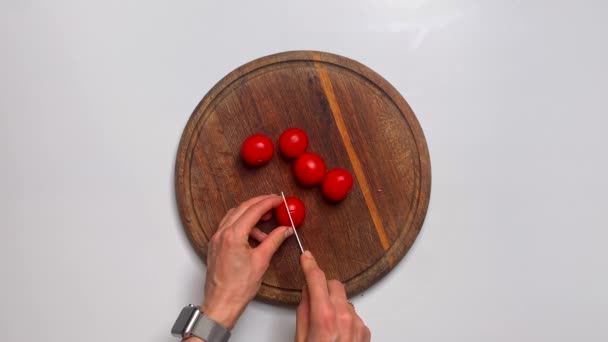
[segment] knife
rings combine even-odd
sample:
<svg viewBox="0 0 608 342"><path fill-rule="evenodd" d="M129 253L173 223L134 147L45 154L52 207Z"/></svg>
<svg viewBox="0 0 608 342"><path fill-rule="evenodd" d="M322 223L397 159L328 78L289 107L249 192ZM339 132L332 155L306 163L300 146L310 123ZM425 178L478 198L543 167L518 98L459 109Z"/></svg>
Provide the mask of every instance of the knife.
<svg viewBox="0 0 608 342"><path fill-rule="evenodd" d="M281 192L281 195L286 208L291 225L292 228L302 254L304 253L304 250L300 239L292 219L291 215L285 196L283 192Z"/></svg>

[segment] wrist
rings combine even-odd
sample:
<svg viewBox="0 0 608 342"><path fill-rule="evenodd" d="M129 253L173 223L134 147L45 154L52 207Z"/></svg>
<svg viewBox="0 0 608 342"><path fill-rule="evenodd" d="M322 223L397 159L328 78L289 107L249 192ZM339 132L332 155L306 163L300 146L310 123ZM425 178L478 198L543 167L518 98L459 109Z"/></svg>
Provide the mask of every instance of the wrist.
<svg viewBox="0 0 608 342"><path fill-rule="evenodd" d="M209 318L218 323L228 330L232 330L236 324L240 316L244 310L244 307L235 305L226 304L226 303L210 301L205 300L203 304L200 308L204 315Z"/></svg>

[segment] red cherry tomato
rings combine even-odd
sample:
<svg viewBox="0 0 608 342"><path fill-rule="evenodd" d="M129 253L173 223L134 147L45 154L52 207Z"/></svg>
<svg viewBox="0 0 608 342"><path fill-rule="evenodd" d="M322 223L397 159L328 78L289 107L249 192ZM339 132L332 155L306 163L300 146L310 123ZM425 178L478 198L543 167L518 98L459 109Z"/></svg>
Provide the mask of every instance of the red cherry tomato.
<svg viewBox="0 0 608 342"><path fill-rule="evenodd" d="M295 227L299 227L303 224L305 217L305 206L303 202L298 197L290 196L285 198ZM291 224L284 202L275 209L275 216L278 223L283 226L291 226Z"/></svg>
<svg viewBox="0 0 608 342"><path fill-rule="evenodd" d="M353 185L353 177L348 171L344 169L338 168L329 171L325 176L323 180L321 190L325 197L332 201L337 202L343 200L347 196Z"/></svg>
<svg viewBox="0 0 608 342"><path fill-rule="evenodd" d="M298 128L290 128L283 132L279 138L278 144L280 150L285 157L292 158L296 158L305 153L307 148L308 148L309 142L307 134L302 130Z"/></svg>
<svg viewBox="0 0 608 342"><path fill-rule="evenodd" d="M316 154L308 152L310 153L305 153L298 158L294 164L294 171L296 179L302 184L306 186L313 186L320 183L325 175L326 167L324 162L322 158Z"/></svg>
<svg viewBox="0 0 608 342"><path fill-rule="evenodd" d="M269 162L274 154L274 145L271 139L266 136L262 134L254 134L245 139L242 145L241 151L241 155L244 161L248 164L252 166L260 166Z"/></svg>

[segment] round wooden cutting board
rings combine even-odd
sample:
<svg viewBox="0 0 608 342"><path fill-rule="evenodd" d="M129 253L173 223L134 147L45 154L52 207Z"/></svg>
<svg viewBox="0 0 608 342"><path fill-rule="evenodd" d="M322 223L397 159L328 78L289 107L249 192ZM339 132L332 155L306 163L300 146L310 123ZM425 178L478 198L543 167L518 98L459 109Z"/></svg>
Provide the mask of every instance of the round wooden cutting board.
<svg viewBox="0 0 608 342"><path fill-rule="evenodd" d="M382 77L358 62L332 54L309 51L293 51L268 56L248 63L232 72L211 89L194 111L183 133L179 147L176 166L176 192L180 214L188 236L198 255L205 261L208 242L227 210L254 196L273 193L299 196L305 203L307 211L305 224L298 230L304 247L312 252L328 277L338 279L345 283L348 294L352 295L369 287L395 266L411 247L422 226L429 202L431 181L430 163L426 141L416 117L403 97ZM246 137L255 133L264 133L276 142L281 133L289 127L300 127L308 133L310 141L309 150L323 157L329 169L340 167L349 170L355 178L353 189L344 202L333 204L324 200L319 188L305 188L297 184L292 171L292 162L283 158L278 152L270 163L259 168L246 167L240 157L240 145ZM298 303L304 280L299 263L300 252L293 236L284 243L275 255L265 276L257 298L276 303L291 304ZM258 225L266 233L277 226L274 220Z"/></svg>

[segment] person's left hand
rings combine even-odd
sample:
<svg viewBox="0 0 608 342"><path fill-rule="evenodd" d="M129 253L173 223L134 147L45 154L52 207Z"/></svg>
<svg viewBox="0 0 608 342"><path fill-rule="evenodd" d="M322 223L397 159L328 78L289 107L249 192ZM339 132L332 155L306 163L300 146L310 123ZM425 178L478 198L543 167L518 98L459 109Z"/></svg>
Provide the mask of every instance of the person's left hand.
<svg viewBox="0 0 608 342"><path fill-rule="evenodd" d="M250 199L242 203L236 208L230 209L220 223L217 231L210 239L207 256L207 274L205 284L205 295L204 302L201 308L205 315L231 330L249 302L253 299L261 285L263 275L267 269L273 255L286 238L293 234L291 227L279 226L267 235L254 227L261 219L270 219L272 209L278 207L282 202L282 197L275 195L266 195ZM261 243L255 248L251 248L248 241L249 235Z"/></svg>

